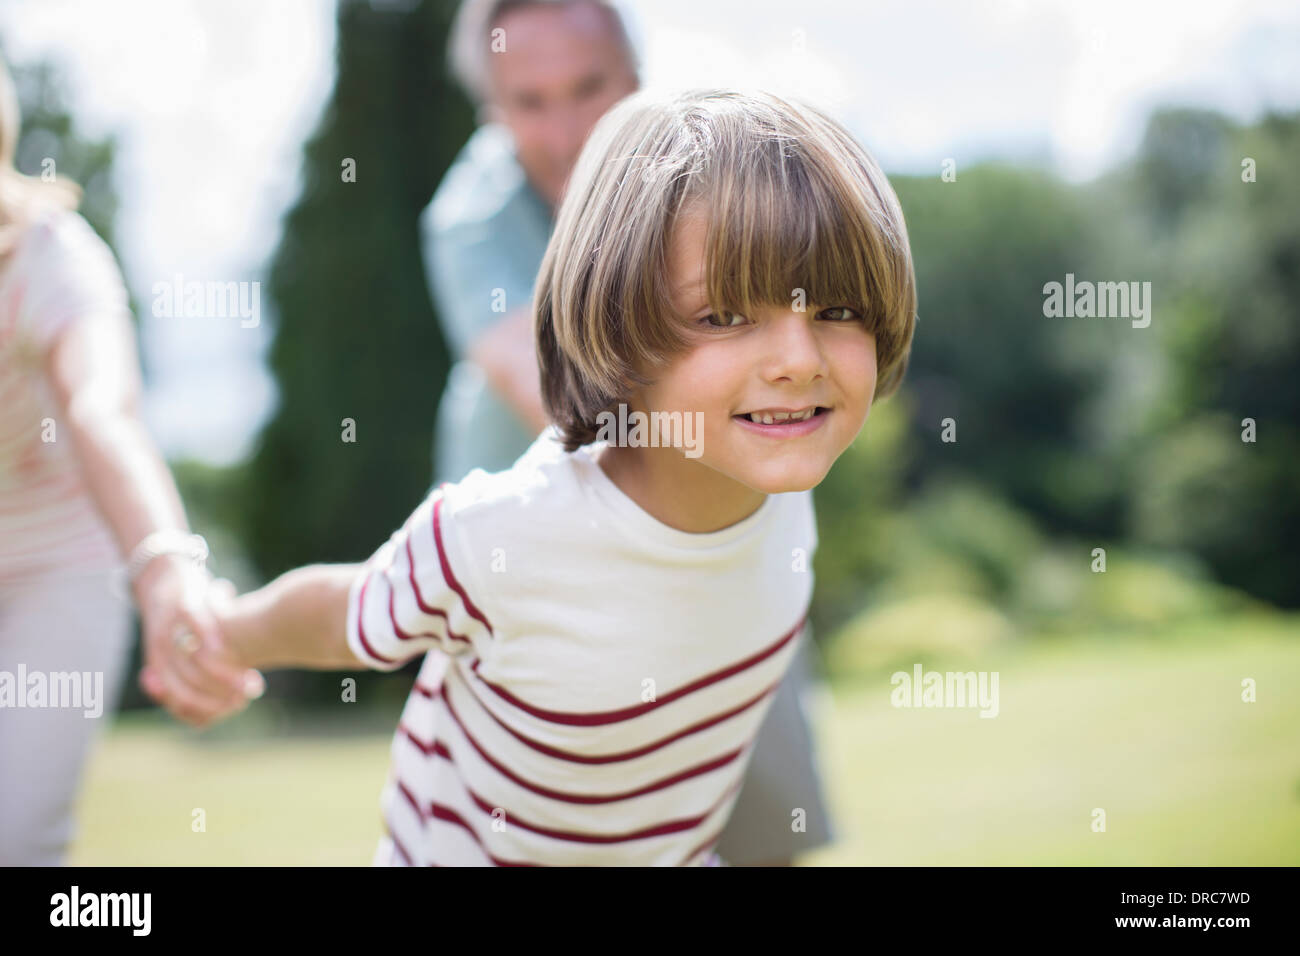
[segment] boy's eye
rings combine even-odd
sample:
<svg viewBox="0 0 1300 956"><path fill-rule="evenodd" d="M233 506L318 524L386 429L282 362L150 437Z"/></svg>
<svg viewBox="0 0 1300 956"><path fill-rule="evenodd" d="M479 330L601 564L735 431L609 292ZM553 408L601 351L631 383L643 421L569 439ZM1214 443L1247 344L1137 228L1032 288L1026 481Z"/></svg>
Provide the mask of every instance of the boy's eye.
<svg viewBox="0 0 1300 956"><path fill-rule="evenodd" d="M720 313L712 313L699 319L697 323L706 325L711 328L729 328L745 322L745 317L741 314L729 311L724 311ZM819 311L818 317L829 321L842 323L856 321L862 318L861 314L849 307L833 307Z"/></svg>
<svg viewBox="0 0 1300 956"><path fill-rule="evenodd" d="M714 328L723 328L734 327L735 323L729 320L735 319L739 319L743 322L744 316L734 312L724 311L721 315L713 313L703 317L698 321ZM711 321L722 317L725 321L721 324Z"/></svg>

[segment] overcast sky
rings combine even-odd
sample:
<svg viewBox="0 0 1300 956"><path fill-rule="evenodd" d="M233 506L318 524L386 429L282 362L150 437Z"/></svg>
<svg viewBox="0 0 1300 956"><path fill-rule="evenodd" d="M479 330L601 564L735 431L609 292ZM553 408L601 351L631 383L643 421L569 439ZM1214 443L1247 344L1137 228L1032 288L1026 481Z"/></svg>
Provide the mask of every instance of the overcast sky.
<svg viewBox="0 0 1300 956"><path fill-rule="evenodd" d="M1300 110L1300 5L1291 0L1192 3L1134 0L912 0L856 6L837 0L631 0L648 84L756 86L802 96L828 108L861 138L888 172L939 173L943 158L962 166L995 155L1045 165L1073 180L1089 178L1133 152L1148 112L1160 104L1191 104L1216 108L1247 122L1267 108ZM143 308L152 300L151 285L180 273L188 279L259 280L278 239L278 221L297 192L301 144L316 124L334 78L335 6L332 0L8 0L0 6L0 39L12 61L51 60L60 68L78 124L88 133L118 135L119 252L128 282ZM159 319L142 315L150 371L148 417L167 452L227 463L243 455L273 402L274 386L262 366L267 327L241 328L238 319Z"/></svg>

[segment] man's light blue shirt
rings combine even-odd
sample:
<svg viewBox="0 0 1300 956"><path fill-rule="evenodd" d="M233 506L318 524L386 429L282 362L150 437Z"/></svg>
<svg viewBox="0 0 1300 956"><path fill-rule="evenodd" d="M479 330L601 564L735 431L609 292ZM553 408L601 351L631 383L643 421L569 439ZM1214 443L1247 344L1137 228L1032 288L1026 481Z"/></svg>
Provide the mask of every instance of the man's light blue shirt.
<svg viewBox="0 0 1300 956"><path fill-rule="evenodd" d="M522 420L490 386L481 367L465 358L471 342L510 312L531 304L537 273L555 222L550 208L531 186L517 160L512 137L504 127L492 123L479 128L461 150L420 218L420 232L426 276L454 362L439 405L433 455L435 483L456 482L476 466L491 472L508 469L536 438Z"/></svg>

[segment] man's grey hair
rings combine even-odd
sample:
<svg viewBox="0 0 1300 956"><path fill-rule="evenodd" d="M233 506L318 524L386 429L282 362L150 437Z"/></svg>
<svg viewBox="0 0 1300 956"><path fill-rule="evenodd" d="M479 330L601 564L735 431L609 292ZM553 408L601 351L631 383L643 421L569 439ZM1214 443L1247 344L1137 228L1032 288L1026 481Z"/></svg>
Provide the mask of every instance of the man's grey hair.
<svg viewBox="0 0 1300 956"><path fill-rule="evenodd" d="M489 76L490 34L493 25L510 10L530 6L559 6L580 3L589 3L605 9L610 16L625 50L630 68L634 74L639 74L639 57L635 40L637 24L631 10L623 0L463 0L450 30L448 49L448 59L453 76L480 109L490 100Z"/></svg>

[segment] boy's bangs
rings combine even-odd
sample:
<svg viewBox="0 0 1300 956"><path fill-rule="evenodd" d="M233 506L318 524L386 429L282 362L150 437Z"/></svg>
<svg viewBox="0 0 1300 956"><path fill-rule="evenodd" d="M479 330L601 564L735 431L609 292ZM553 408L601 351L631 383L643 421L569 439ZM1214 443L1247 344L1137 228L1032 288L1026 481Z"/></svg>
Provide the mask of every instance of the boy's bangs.
<svg viewBox="0 0 1300 956"><path fill-rule="evenodd" d="M707 297L711 307L749 314L758 305L814 310L846 305L858 311L873 329L881 317L872 312L881 306L870 276L873 233L869 222L854 214L862 205L854 199L855 187L826 166L816 166L798 143L769 140L747 146L748 161L721 164L703 178L714 180L698 196L712 226L706 244ZM753 159L755 150L769 155Z"/></svg>

